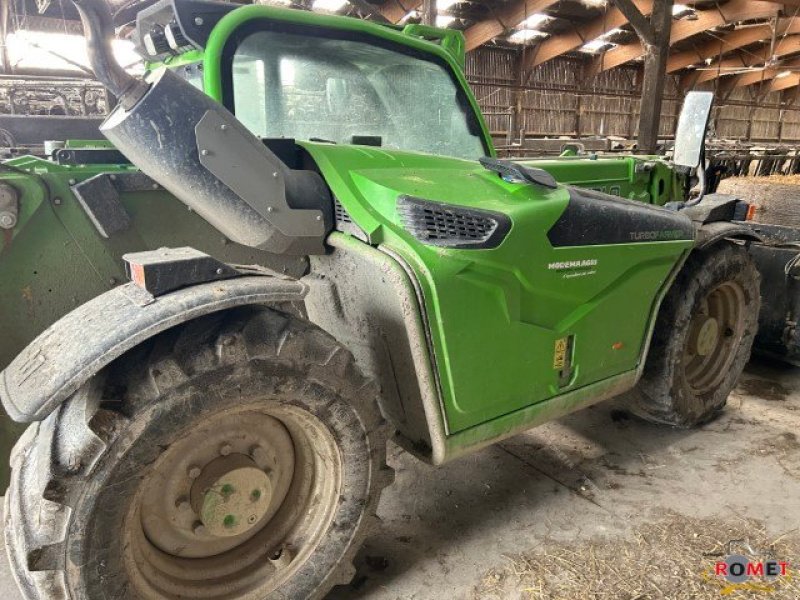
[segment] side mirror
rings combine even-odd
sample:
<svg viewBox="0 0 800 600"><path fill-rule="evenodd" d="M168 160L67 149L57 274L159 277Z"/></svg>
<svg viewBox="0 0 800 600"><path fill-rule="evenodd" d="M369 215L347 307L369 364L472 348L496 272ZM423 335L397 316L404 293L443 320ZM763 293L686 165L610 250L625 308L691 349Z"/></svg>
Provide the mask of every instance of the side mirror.
<svg viewBox="0 0 800 600"><path fill-rule="evenodd" d="M713 92L706 92L692 91L687 94L682 108L676 133L673 157L673 162L676 166L683 167L689 170L695 169L700 163L713 101Z"/></svg>

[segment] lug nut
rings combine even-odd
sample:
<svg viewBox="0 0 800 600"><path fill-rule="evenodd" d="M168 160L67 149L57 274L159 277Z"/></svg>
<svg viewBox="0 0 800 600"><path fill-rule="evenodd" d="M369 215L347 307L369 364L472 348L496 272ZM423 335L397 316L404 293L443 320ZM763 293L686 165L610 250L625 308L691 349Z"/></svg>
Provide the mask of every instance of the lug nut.
<svg viewBox="0 0 800 600"><path fill-rule="evenodd" d="M191 466L188 470L187 474L188 474L189 478L194 479L198 478L202 472L200 468L196 466Z"/></svg>
<svg viewBox="0 0 800 600"><path fill-rule="evenodd" d="M205 535L206 531L206 529L202 522L198 521L193 524L192 529L193 533L198 536Z"/></svg>
<svg viewBox="0 0 800 600"><path fill-rule="evenodd" d="M17 220L16 215L10 212L4 212L0 214L0 228L7 229L13 228L16 224Z"/></svg>
<svg viewBox="0 0 800 600"><path fill-rule="evenodd" d="M227 456L231 453L232 449L231 445L226 443L221 446L219 450L220 455L225 456Z"/></svg>
<svg viewBox="0 0 800 600"><path fill-rule="evenodd" d="M175 500L175 507L180 511L184 511L191 510L191 506L187 497L186 496L182 496Z"/></svg>

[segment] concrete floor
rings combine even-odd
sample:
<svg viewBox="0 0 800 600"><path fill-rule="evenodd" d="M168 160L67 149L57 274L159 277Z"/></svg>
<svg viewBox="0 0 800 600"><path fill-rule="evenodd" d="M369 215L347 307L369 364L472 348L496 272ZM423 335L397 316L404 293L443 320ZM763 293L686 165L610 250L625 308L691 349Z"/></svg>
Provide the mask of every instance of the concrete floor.
<svg viewBox="0 0 800 600"><path fill-rule="evenodd" d="M794 432L800 432L800 370L759 362L750 365L722 417L697 431L680 431L661 428L625 418L612 400L532 431L436 470L392 448L389 459L397 474L396 482L385 494L378 513L384 523L360 554L355 585L335 590L330 599L396 600L489 597L474 591L489 570L507 565L509 556L539 548L544 542L580 543L601 538L613 543L631 538L636 527L672 511L686 517L753 518L764 521L769 532L776 535L800 527L800 443ZM0 566L0 596L6 600L18 599L4 561Z"/></svg>

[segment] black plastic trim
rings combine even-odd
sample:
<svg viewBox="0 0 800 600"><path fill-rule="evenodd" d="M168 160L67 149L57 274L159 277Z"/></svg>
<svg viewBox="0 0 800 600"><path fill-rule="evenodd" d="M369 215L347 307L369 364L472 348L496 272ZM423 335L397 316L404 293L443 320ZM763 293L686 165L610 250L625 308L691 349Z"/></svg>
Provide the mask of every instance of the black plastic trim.
<svg viewBox="0 0 800 600"><path fill-rule="evenodd" d="M553 247L562 247L686 240L695 240L695 229L690 219L685 215L659 207L591 190L568 186L570 200L564 212L548 232L548 239Z"/></svg>
<svg viewBox="0 0 800 600"><path fill-rule="evenodd" d="M239 7L238 4L208 0L162 0L149 7L139 11L137 15L137 25L134 37L135 48L141 55L150 58L162 59L177 52L171 49L154 56L148 53L143 41L145 35L154 29L161 30L173 21L178 25L180 35L189 45L202 50L206 45L211 32L216 25L225 15Z"/></svg>

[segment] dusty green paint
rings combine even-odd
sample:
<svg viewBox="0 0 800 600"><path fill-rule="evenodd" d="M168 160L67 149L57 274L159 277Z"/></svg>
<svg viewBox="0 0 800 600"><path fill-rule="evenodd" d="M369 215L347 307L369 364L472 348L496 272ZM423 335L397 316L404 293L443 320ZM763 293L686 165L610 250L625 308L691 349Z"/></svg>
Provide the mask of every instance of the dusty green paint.
<svg viewBox="0 0 800 600"><path fill-rule="evenodd" d="M551 159L526 159L518 162L544 169L551 173L559 182L593 189L635 200L658 205L683 199L683 190L675 172L663 157L647 156L612 155L600 157L594 156L570 156Z"/></svg>
<svg viewBox="0 0 800 600"><path fill-rule="evenodd" d="M438 40L442 47L452 55L462 72L465 68L466 56L466 41L463 32L459 30L441 28L417 24L411 24L405 26L402 31L405 35L409 35L431 40Z"/></svg>
<svg viewBox="0 0 800 600"><path fill-rule="evenodd" d="M343 206L369 237L371 243L388 246L406 260L421 283L429 319L449 431L456 432L541 401L636 368L654 308L654 300L673 267L693 244L688 240L589 247L553 248L545 235L567 206L568 191L508 183L473 161L369 148L303 142ZM396 209L397 196L404 195L506 213L514 224L502 246L489 250L464 250L440 248L421 244L401 227ZM560 387L553 361L555 341L567 335L575 335L574 376L568 387ZM566 279L564 273L547 268L551 262L596 259L598 264L583 276Z"/></svg>
<svg viewBox="0 0 800 600"><path fill-rule="evenodd" d="M567 192L509 183L471 161L363 147L303 143L352 219L367 233L371 244L382 244L403 258L419 281L431 329L431 340L441 383L450 451L458 453L492 439L576 409L632 383L655 312L658 296L692 244L688 241L660 242L584 248L552 248L544 234L566 208ZM133 219L133 228L108 240L100 237L70 191L70 181L132 167L107 165L64 167L28 156L5 163L16 170L0 171L0 179L18 189L23 201L19 225L5 237L0 255L0 300L4 308L0 329L0 368L30 340L61 315L119 282L124 277L120 257L125 252L168 246L191 245L232 263L271 264L270 256L225 242L220 234L167 193L155 190L126 194L121 199ZM221 55L227 39L242 25L258 18L359 32L427 52L448 64L475 112L490 154L494 154L486 125L463 75L463 37L415 26L401 29L353 19L259 6L246 6L229 13L214 29L205 52L195 51L161 64L170 68L203 60L205 91L218 100L222 98ZM395 206L399 194L503 212L513 221L511 232L501 247L490 250L443 249L421 244L401 228ZM634 200L661 204L681 194L667 163L654 157L566 158L533 163L552 172L558 180L619 194ZM561 388L553 364L554 343L567 334L575 336L573 379ZM551 262L587 259L599 261L593 274L568 280L546 267ZM1 421L0 452L5 453L17 429ZM439 38L440 45L421 37Z"/></svg>
<svg viewBox="0 0 800 600"><path fill-rule="evenodd" d="M67 140L64 147L68 149L112 149L115 147L108 140L75 140Z"/></svg>
<svg viewBox="0 0 800 600"><path fill-rule="evenodd" d="M175 68L181 66L192 64L202 61L204 52L200 50L194 50L177 55L165 58L163 62L147 62L145 66L146 70L151 71L161 67Z"/></svg>

